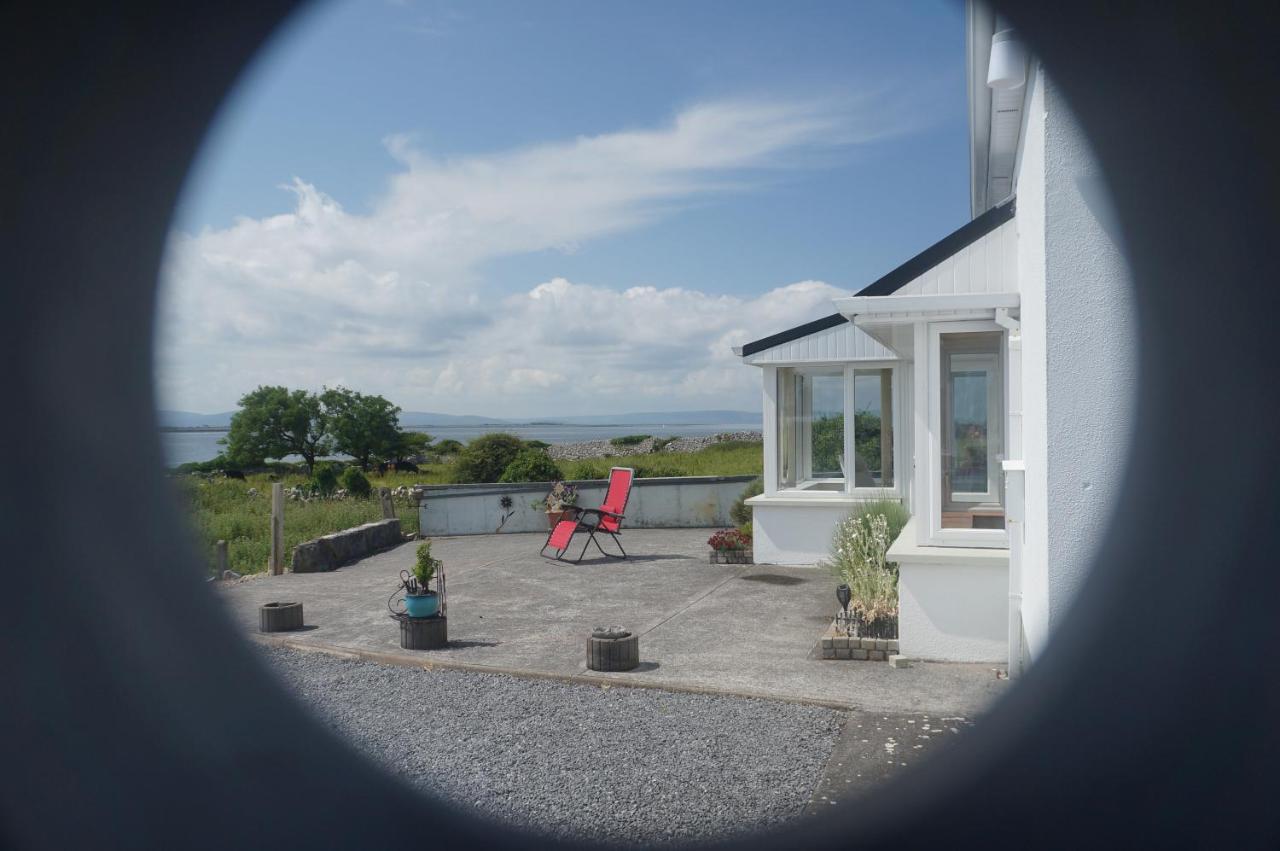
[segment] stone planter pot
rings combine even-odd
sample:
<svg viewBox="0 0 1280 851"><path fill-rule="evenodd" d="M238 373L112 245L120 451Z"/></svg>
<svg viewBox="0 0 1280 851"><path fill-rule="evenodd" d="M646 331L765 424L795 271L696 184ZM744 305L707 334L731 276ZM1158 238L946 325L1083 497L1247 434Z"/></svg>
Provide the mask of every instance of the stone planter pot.
<svg viewBox="0 0 1280 851"><path fill-rule="evenodd" d="M716 564L753 564L753 554L751 549L719 550L713 549L710 554L709 563Z"/></svg>
<svg viewBox="0 0 1280 851"><path fill-rule="evenodd" d="M548 528L553 529L560 520L573 513L570 509L565 509L558 511L551 511L549 510L545 512L548 523Z"/></svg>

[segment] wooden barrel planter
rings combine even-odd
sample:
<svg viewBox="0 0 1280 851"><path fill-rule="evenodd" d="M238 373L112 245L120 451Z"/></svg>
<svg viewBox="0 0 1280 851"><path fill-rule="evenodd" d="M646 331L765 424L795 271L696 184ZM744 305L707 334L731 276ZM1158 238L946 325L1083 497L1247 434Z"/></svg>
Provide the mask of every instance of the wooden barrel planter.
<svg viewBox="0 0 1280 851"><path fill-rule="evenodd" d="M399 615L400 629L400 642L402 648L416 650L431 650L444 648L448 645L447 630L447 618L443 616L424 618L415 618Z"/></svg>
<svg viewBox="0 0 1280 851"><path fill-rule="evenodd" d="M303 627L304 623L303 606L301 602L270 602L260 606L260 631L265 633L295 630Z"/></svg>
<svg viewBox="0 0 1280 851"><path fill-rule="evenodd" d="M623 630L612 629L608 630L595 630L588 639L587 656L587 664L589 669L597 671L627 671L636 668L639 664L638 636Z"/></svg>

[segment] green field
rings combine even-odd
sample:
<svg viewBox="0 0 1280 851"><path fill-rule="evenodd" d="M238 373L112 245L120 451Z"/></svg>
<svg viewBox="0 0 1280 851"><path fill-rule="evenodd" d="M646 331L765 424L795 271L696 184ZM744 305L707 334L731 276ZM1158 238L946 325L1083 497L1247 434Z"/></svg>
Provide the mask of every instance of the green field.
<svg viewBox="0 0 1280 851"><path fill-rule="evenodd" d="M231 569L243 574L266 571L270 547L270 493L272 481L281 481L287 488L306 485L308 478L301 474L274 475L263 473L247 475L246 480L209 478L196 475L176 476L172 479L187 504L197 542L212 572L215 542L227 540ZM759 475L762 471L762 450L760 442L727 442L693 453L654 453L559 463L566 479L605 479L611 466L635 467L639 477L731 475ZM369 499L316 500L306 503L287 501L285 509L286 565L296 544L382 517L377 496ZM376 495L378 488L417 484L440 484L454 481L450 464L423 465L420 472L368 476ZM394 502L404 532L418 532L418 514L404 499L398 499Z"/></svg>

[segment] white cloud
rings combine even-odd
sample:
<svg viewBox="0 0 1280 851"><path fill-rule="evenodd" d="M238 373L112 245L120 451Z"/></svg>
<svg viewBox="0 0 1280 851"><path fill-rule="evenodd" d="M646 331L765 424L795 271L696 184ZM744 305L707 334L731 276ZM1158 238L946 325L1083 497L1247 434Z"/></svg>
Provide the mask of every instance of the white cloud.
<svg viewBox="0 0 1280 851"><path fill-rule="evenodd" d="M676 288L589 286L556 279L504 298L481 298L477 265L494 257L549 249L570 252L591 239L634 229L715 193L749 190L764 170L801 168L803 154L842 147L895 132L866 100L788 102L738 99L690 107L666 127L598 135L491 155L436 161L399 134L384 144L402 166L369 214L353 214L308 182L296 178L285 188L296 197L292 212L172 237L165 263L157 367L163 407L211 411L230 407L242 393L263 382L312 387L340 382L389 397L406 408L499 414L595 411L607 403L652 407L658 400L685 407L757 404L754 373L732 358L728 346L825 313L836 290L818 282L795 283L750 300Z"/></svg>

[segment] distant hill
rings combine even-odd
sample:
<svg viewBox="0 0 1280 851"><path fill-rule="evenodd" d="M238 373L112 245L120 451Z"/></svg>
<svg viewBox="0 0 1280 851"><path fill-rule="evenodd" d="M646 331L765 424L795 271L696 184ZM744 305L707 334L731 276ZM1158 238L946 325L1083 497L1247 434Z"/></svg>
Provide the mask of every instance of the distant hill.
<svg viewBox="0 0 1280 851"><path fill-rule="evenodd" d="M549 424L615 426L619 425L656 426L734 424L759 426L761 415L757 412L724 410L638 412L615 414L521 418L503 418L474 415L454 415L431 412L406 411L400 414L400 425L406 427L498 425ZM184 411L162 410L156 412L161 428L228 427L235 411L208 414Z"/></svg>
<svg viewBox="0 0 1280 851"><path fill-rule="evenodd" d="M201 427L222 428L229 427L230 421L235 411L208 414L184 411L158 410L157 415L158 424L162 428L190 428Z"/></svg>
<svg viewBox="0 0 1280 851"><path fill-rule="evenodd" d="M400 414L399 420L402 427L415 427L449 425L463 426L468 425L509 424L521 421L517 420L473 415L453 415L430 412L419 412L405 411Z"/></svg>
<svg viewBox="0 0 1280 851"><path fill-rule="evenodd" d="M700 410L693 411L638 412L615 414L556 417L556 422L575 425L688 425L747 424L759 426L761 421L761 414L757 412L726 410Z"/></svg>

